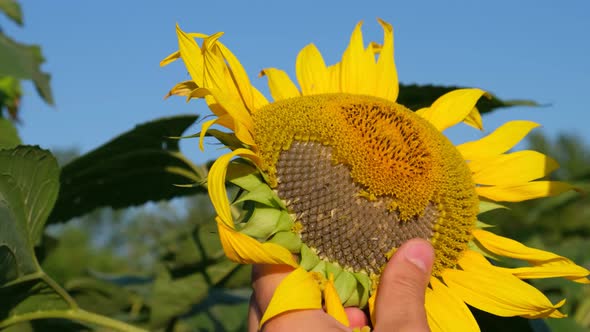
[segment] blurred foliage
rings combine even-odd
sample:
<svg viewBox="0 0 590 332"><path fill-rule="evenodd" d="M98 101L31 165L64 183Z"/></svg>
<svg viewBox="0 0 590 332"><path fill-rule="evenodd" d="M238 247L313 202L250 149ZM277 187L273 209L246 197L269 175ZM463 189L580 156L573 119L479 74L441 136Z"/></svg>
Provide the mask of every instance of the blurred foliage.
<svg viewBox="0 0 590 332"><path fill-rule="evenodd" d="M0 27L0 118L4 117L4 111L6 110L8 117L14 120L19 120L18 114L22 93L20 80L32 80L38 93L44 101L50 104L54 103L50 85L50 75L41 70L41 66L45 60L39 46L23 44L16 41L5 35ZM15 23L22 26L23 22L22 12L19 4L13 0L0 0L0 13L5 15Z"/></svg>

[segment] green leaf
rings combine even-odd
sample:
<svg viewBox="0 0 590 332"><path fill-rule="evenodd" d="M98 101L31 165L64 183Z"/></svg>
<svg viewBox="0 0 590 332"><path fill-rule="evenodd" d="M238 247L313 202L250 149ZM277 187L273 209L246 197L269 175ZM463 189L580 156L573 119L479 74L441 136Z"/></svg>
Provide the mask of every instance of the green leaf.
<svg viewBox="0 0 590 332"><path fill-rule="evenodd" d="M69 281L64 285L69 294L73 296L79 306L85 309L102 315L113 316L122 312L126 311L127 308L132 306L134 302L134 298L132 294L124 288L112 283L93 278L81 277Z"/></svg>
<svg viewBox="0 0 590 332"><path fill-rule="evenodd" d="M178 316L187 313L192 307L206 297L208 288L203 275L199 274L195 274L180 278L173 279L164 271L157 279L154 284L154 293L151 305L150 326L153 328L162 327L171 320Z"/></svg>
<svg viewBox="0 0 590 332"><path fill-rule="evenodd" d="M16 129L12 122L4 118L0 118L0 149L9 149L15 147L21 143L20 138Z"/></svg>
<svg viewBox="0 0 590 332"><path fill-rule="evenodd" d="M58 180L59 170L56 160L49 152L36 147L23 146L8 150L0 150L0 284L6 283L35 272L39 267L34 255L34 246L38 243L46 220L56 199L59 186Z"/></svg>
<svg viewBox="0 0 590 332"><path fill-rule="evenodd" d="M191 183L202 184L205 180L205 171L196 167L179 152L178 141L169 137L181 135L198 117L190 115L161 119L141 125L67 164L62 170L60 194L54 210L49 219L50 223L66 220L89 212L96 208L107 206L114 208L120 208L197 193L206 191L202 186L180 187L174 185Z"/></svg>
<svg viewBox="0 0 590 332"><path fill-rule="evenodd" d="M0 12L2 12L17 24L22 26L23 23L22 12L20 5L14 0L0 0Z"/></svg>
<svg viewBox="0 0 590 332"><path fill-rule="evenodd" d="M174 325L174 331L244 331L248 330L247 324L248 310L248 304L251 293L251 289L241 289L231 290L220 288L211 288L206 299L201 302L191 310L191 315L187 315L183 316L181 321Z"/></svg>
<svg viewBox="0 0 590 332"><path fill-rule="evenodd" d="M399 94L397 102L415 111L421 108L430 106L436 99L448 92L462 88L460 87L449 87L445 86L406 84L400 84ZM492 95L492 99L483 98L479 100L476 106L481 114L487 113L499 108L517 106L539 106L539 104L534 101L528 100L502 100Z"/></svg>
<svg viewBox="0 0 590 332"><path fill-rule="evenodd" d="M54 103L49 83L50 75L41 71L41 64L45 61L42 55L40 47L36 45L27 45L16 42L0 32L0 76L12 76L18 79L29 79L33 81L38 93L47 103L52 104Z"/></svg>
<svg viewBox="0 0 590 332"><path fill-rule="evenodd" d="M65 318L83 321L125 331L139 331L139 329L109 318L81 310L69 294L42 270L35 256L34 247L40 239L46 220L56 199L59 187L59 168L55 159L50 153L37 147L20 146L10 150L0 150L0 300L0 329L12 325L43 318Z"/></svg>

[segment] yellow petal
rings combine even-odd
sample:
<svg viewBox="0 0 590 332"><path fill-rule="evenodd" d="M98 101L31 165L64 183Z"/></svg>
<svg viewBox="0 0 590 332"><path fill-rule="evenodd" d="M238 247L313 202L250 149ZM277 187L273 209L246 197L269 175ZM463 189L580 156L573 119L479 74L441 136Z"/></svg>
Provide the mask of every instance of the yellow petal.
<svg viewBox="0 0 590 332"><path fill-rule="evenodd" d="M551 261L564 261L571 262L569 259L547 251L528 247L517 241L497 235L491 232L479 229L474 229L472 232L473 236L488 250L497 255L524 260L531 263L539 263Z"/></svg>
<svg viewBox="0 0 590 332"><path fill-rule="evenodd" d="M548 278L563 277L579 283L589 284L590 281L587 277L590 272L584 268L573 263L569 264L559 263L549 263L531 267L511 268L499 268L521 279L541 279Z"/></svg>
<svg viewBox="0 0 590 332"><path fill-rule="evenodd" d="M553 159L537 151L525 150L507 154L503 154L496 157L480 160L473 160L467 164L473 173L473 178L476 184L491 185L506 185L524 183L544 177L554 171L559 167L558 163Z"/></svg>
<svg viewBox="0 0 590 332"><path fill-rule="evenodd" d="M231 69L232 76L246 107L251 111L253 111L268 103L262 94L253 94L251 83L245 70L237 58L226 46L219 42L217 44L220 49L223 56Z"/></svg>
<svg viewBox="0 0 590 332"><path fill-rule="evenodd" d="M372 325L374 326L376 325L375 308L375 304L377 295L377 291L376 289L370 297L369 296L368 302L370 317Z"/></svg>
<svg viewBox="0 0 590 332"><path fill-rule="evenodd" d="M235 132L237 138L244 143L252 147L256 145L252 135L252 120L250 115L245 110L242 104L236 107L232 107L230 102L222 97L220 102L218 96L220 95L215 96L211 90L207 88L197 88L190 93L187 97L187 101L193 98L205 98L209 108L219 118L217 123ZM243 111L236 111L236 109L240 109ZM226 104L222 104L222 102L226 102Z"/></svg>
<svg viewBox="0 0 590 332"><path fill-rule="evenodd" d="M272 96L275 101L292 98L300 96L300 92L290 78L287 73L282 70L277 69L273 68L268 68L260 71L260 76L268 76L268 81L269 89Z"/></svg>
<svg viewBox="0 0 590 332"><path fill-rule="evenodd" d="M338 294L334 285L333 275L331 274L329 279L325 286L324 293L324 298L325 302L326 312L337 320L337 321L346 326L349 326L349 322L340 298L339 298Z"/></svg>
<svg viewBox="0 0 590 332"><path fill-rule="evenodd" d="M172 88L164 98L167 98L173 95L182 96L188 96L192 93L191 92L198 88L198 87L194 81L185 81L177 84Z"/></svg>
<svg viewBox="0 0 590 332"><path fill-rule="evenodd" d="M328 70L321 54L314 44L309 44L302 49L299 53L296 60L296 75L303 95L307 95L318 94L337 91L329 91L330 81Z"/></svg>
<svg viewBox="0 0 590 332"><path fill-rule="evenodd" d="M557 181L535 181L521 184L498 186L484 186L476 187L476 192L481 196L496 201L515 202L544 197L554 196L574 189L574 187L566 183Z"/></svg>
<svg viewBox="0 0 590 332"><path fill-rule="evenodd" d="M457 148L461 153L465 160L476 160L501 154L507 151L513 147L519 142L533 129L539 126L539 124L529 121L511 121L504 124L487 136L475 141L465 143L457 146Z"/></svg>
<svg viewBox="0 0 590 332"><path fill-rule="evenodd" d="M253 138L249 130L243 125L238 122L236 125L236 123L231 115L226 113L217 118L216 124L217 124L230 129L234 131L236 136L239 140L247 145L252 149L256 146ZM217 104L210 104L208 108L213 109L218 108L223 109Z"/></svg>
<svg viewBox="0 0 590 332"><path fill-rule="evenodd" d="M201 130L199 140L199 147L201 151L204 151L204 140L206 133L211 126L217 122L217 119L213 119L203 123L201 126Z"/></svg>
<svg viewBox="0 0 590 332"><path fill-rule="evenodd" d="M268 99L255 87L253 85L251 88L253 96L253 100L255 108L255 110L257 110L263 107L269 103Z"/></svg>
<svg viewBox="0 0 590 332"><path fill-rule="evenodd" d="M458 263L463 270L447 270L443 272L443 278L449 289L466 303L479 309L503 317L515 316L532 317L564 317L557 309L564 303L562 302L554 305L537 289L512 275L494 268L482 255L468 249Z"/></svg>
<svg viewBox="0 0 590 332"><path fill-rule="evenodd" d="M210 198L216 212L223 223L232 229L234 228L234 224L230 209L230 204L227 196L226 185L225 181L227 172L227 167L232 158L239 156L246 157L256 163L259 163L259 158L255 153L247 149L240 148L233 151L218 158L211 167L208 177L208 190Z"/></svg>
<svg viewBox="0 0 590 332"><path fill-rule="evenodd" d="M250 131L252 131L253 125L251 117L242 99L242 96L229 71L217 40L221 37L222 33L220 32L205 38L203 42L203 53L204 65L203 86L208 89L210 93L225 110L234 117L235 123L241 123Z"/></svg>
<svg viewBox="0 0 590 332"><path fill-rule="evenodd" d="M429 107L421 110L417 113L430 122L440 131L442 131L457 124L465 119L473 110L477 102L486 92L479 89L459 89L447 93L439 98Z"/></svg>
<svg viewBox="0 0 590 332"><path fill-rule="evenodd" d="M217 217L216 219L217 223L220 240L225 253L228 258L233 261L242 264L284 264L294 267L298 266L291 253L285 248L277 244L271 243L261 243L256 240L229 227Z"/></svg>
<svg viewBox="0 0 590 332"><path fill-rule="evenodd" d="M442 332L447 331L451 332L456 331L480 331L479 327L472 314L463 301L449 290L447 286L445 285L435 277L432 277L430 283L433 289L427 288L425 296L425 305L429 326L432 332L440 331Z"/></svg>
<svg viewBox="0 0 590 332"><path fill-rule="evenodd" d="M282 313L293 310L312 309L322 309L321 291L317 282L313 277L311 273L309 273L302 268L297 268L286 277L279 285L275 291L267 309L260 322L260 328L268 320Z"/></svg>
<svg viewBox="0 0 590 332"><path fill-rule="evenodd" d="M466 124L479 130L483 130L483 124L482 120L481 115L477 107L474 107L471 111L463 121Z"/></svg>
<svg viewBox="0 0 590 332"><path fill-rule="evenodd" d="M179 50L169 55L160 62L160 66L163 67L175 61L180 58L181 58Z"/></svg>
<svg viewBox="0 0 590 332"><path fill-rule="evenodd" d="M167 65L175 61L180 58L181 58L181 54L179 50L169 55L160 62L160 66L162 67ZM204 38L208 37L208 35L200 33L186 33L182 32L184 35L194 39L195 38ZM177 24L177 29L179 29L178 25Z"/></svg>
<svg viewBox="0 0 590 332"><path fill-rule="evenodd" d="M179 54L182 58L189 73L193 81L199 86L203 86L203 75L204 69L203 65L204 61L201 50L199 46L194 39L181 30L177 24L176 29L179 46Z"/></svg>
<svg viewBox="0 0 590 332"><path fill-rule="evenodd" d="M332 92L341 92L340 83L340 63L338 63L328 67L328 69L330 80L329 85L330 83L329 91Z"/></svg>
<svg viewBox="0 0 590 332"><path fill-rule="evenodd" d="M356 26L351 36L349 44L342 57L340 64L340 92L351 93L359 93L362 89L362 85L366 82L364 78L364 73L366 69L363 65L365 52L363 42L363 38L361 30L362 22L359 22Z"/></svg>
<svg viewBox="0 0 590 332"><path fill-rule="evenodd" d="M376 96L395 102L399 92L399 86L397 73L394 60L394 50L393 29L390 24L380 19L378 20L384 31L384 42L382 47L379 51L380 54L377 62L376 69L377 78L376 79ZM371 44L371 51L375 53L375 47Z"/></svg>

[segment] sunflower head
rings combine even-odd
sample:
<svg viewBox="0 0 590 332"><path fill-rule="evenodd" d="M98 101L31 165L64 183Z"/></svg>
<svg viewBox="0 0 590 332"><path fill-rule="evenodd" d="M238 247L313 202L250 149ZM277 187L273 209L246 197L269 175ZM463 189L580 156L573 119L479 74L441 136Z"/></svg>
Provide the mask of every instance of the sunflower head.
<svg viewBox="0 0 590 332"><path fill-rule="evenodd" d="M268 105L253 114L255 139L262 162L261 169L267 175L270 185L287 204L301 226L300 238L323 259L356 272L364 271L370 274L378 274L385 263L389 253L411 238L419 237L431 240L437 252L435 274L454 265L470 239L478 208L478 202L470 172L458 151L434 126L403 106L383 99L369 96L335 93L299 97L278 101Z"/></svg>
<svg viewBox="0 0 590 332"><path fill-rule="evenodd" d="M544 295L521 279L563 277L586 284L589 271L560 256L528 247L482 229L477 220L478 211L500 206L492 201L519 201L558 194L572 188L566 183L539 180L557 168L557 162L535 151L507 152L538 125L528 121L511 121L479 140L454 146L441 132L461 121L482 129L481 118L475 104L481 97L490 95L479 89L459 89L443 95L429 107L414 112L396 102L399 90L393 56L393 28L382 20L384 43L364 45L360 22L355 28L340 62L327 67L318 49L311 44L303 48L296 60L297 87L284 71L273 68L262 69L261 76L267 76L273 101L269 102L252 84L235 55L218 40L223 35L187 34L177 27L179 50L162 61L163 66L181 57L192 79L179 83L168 93L193 98L203 98L216 117L202 124L201 143L211 125L223 126L231 132L210 132L233 151L215 160L208 177L208 189L217 214L219 236L226 254L232 260L247 264L287 264L295 269L278 287L260 324L284 311L322 308L347 325L342 306L369 306L372 312L380 273L385 263L404 241L417 237L429 240L435 248L436 259L430 284L426 292L426 308L431 329L471 331L479 329L465 303L500 316L564 317L557 309L564 303L552 304ZM226 190L226 180L244 189L232 202L249 207L245 213L234 215ZM524 260L529 266L516 269L504 269L491 264L483 254L495 260L502 256Z"/></svg>

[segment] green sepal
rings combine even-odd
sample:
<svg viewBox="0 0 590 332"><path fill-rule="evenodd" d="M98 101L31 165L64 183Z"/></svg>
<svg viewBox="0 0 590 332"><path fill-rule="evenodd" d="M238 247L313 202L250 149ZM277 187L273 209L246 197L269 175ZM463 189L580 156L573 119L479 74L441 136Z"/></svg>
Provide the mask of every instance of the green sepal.
<svg viewBox="0 0 590 332"><path fill-rule="evenodd" d="M230 182L247 191L248 192L239 197L233 204L251 200L269 206L273 206L282 209L286 209L285 204L261 177L259 171L253 166L244 161L238 160L229 164L228 168L227 179Z"/></svg>
<svg viewBox="0 0 590 332"><path fill-rule="evenodd" d="M347 306L354 306L358 305L358 295L356 291L357 289L357 281L353 274L347 271L341 270L341 273L336 278L335 276L334 285L336 289L342 303ZM356 302L354 297L356 297Z"/></svg>
<svg viewBox="0 0 590 332"><path fill-rule="evenodd" d="M294 224L293 219L287 210L280 210L281 212L278 222L276 226L275 232L284 231L289 231L293 228Z"/></svg>
<svg viewBox="0 0 590 332"><path fill-rule="evenodd" d="M326 264L326 275L329 279L331 273L333 276L336 280L343 271L341 267L335 264L328 262Z"/></svg>
<svg viewBox="0 0 590 332"><path fill-rule="evenodd" d="M495 226L485 223L479 220L476 220L476 227L480 229L495 227Z"/></svg>
<svg viewBox="0 0 590 332"><path fill-rule="evenodd" d="M239 140L235 134L221 131L216 129L210 129L206 132L205 136L214 137L220 142L231 149L234 150L238 148L247 148L247 146ZM200 132L195 135L200 136Z"/></svg>
<svg viewBox="0 0 590 332"><path fill-rule="evenodd" d="M480 200L479 205L479 213L477 214L483 214L483 213L498 209L508 209L508 207L502 205L494 202Z"/></svg>
<svg viewBox="0 0 590 332"><path fill-rule="evenodd" d="M283 209L285 208L284 204L272 189L265 183L262 183L254 188L248 190L245 194L241 195L234 203L235 204L241 203L247 201L252 201L256 202L279 209ZM256 177L255 175L251 175L252 177Z"/></svg>
<svg viewBox="0 0 590 332"><path fill-rule="evenodd" d="M365 307L368 302L370 290L371 290L371 280L369 276L365 273L361 272L352 273L358 282L357 287L357 293L359 294L358 307L361 308Z"/></svg>
<svg viewBox="0 0 590 332"><path fill-rule="evenodd" d="M287 249L292 253L297 254L301 251L302 241L298 234L296 234L290 231L284 231L282 232L278 232L269 240L267 242L279 244Z"/></svg>
<svg viewBox="0 0 590 332"><path fill-rule="evenodd" d="M311 272L316 272L321 274L325 277L327 277L326 272L326 262L321 260L320 261L320 262L313 267L310 271Z"/></svg>
<svg viewBox="0 0 590 332"><path fill-rule="evenodd" d="M255 238L266 240L275 232L278 224L281 217L282 211L275 208L263 206L259 204L255 204L255 206L250 217L247 222L243 224L243 228L240 229L240 232Z"/></svg>
<svg viewBox="0 0 590 332"><path fill-rule="evenodd" d="M301 256L300 263L299 263L301 267L308 271L310 271L318 265L321 261L315 252L312 251L307 245L303 244L302 243L301 250Z"/></svg>

